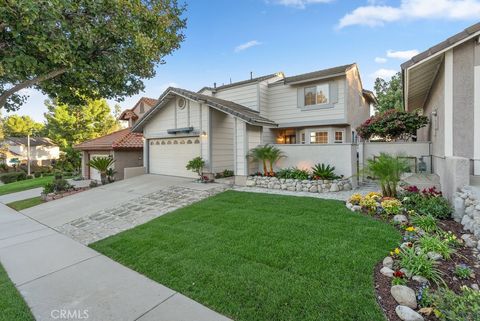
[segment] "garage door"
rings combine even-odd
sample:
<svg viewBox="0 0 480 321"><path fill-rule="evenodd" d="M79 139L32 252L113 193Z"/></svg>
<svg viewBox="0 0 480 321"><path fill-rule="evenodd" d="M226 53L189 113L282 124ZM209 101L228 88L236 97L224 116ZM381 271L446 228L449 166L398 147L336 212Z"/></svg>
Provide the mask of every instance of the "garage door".
<svg viewBox="0 0 480 321"><path fill-rule="evenodd" d="M187 138L163 139L153 139L149 140L150 145L149 154L149 173L185 177L197 177L197 174L185 169L187 162L196 157L200 156L200 141L199 137L191 137Z"/></svg>

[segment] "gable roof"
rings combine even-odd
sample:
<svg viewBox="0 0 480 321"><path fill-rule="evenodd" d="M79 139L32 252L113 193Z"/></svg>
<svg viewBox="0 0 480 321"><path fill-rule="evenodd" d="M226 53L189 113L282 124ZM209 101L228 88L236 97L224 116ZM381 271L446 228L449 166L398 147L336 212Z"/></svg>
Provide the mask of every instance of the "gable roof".
<svg viewBox="0 0 480 321"><path fill-rule="evenodd" d="M144 115L139 115L134 112L134 110L139 104L143 102L145 104L151 107L155 106L155 105L158 101L157 99L146 97L142 97L135 104L132 108L124 110L119 117L119 120L127 120L130 118L134 118L135 120L143 116Z"/></svg>
<svg viewBox="0 0 480 321"><path fill-rule="evenodd" d="M98 138L89 140L74 146L76 149L83 150L106 150L129 149L143 149L143 135L140 133L135 133L131 132L129 128L126 128Z"/></svg>
<svg viewBox="0 0 480 321"><path fill-rule="evenodd" d="M46 137L35 137L31 136L30 139L30 146L56 146L56 145L53 141ZM27 146L28 142L27 143L28 138L26 137L7 137L6 140L11 142L12 145L23 145Z"/></svg>
<svg viewBox="0 0 480 321"><path fill-rule="evenodd" d="M310 81L328 78L343 75L351 68L356 66L356 62L351 64L349 64L335 67L316 71L302 74L294 76L287 77L284 79L285 83L290 84L300 83Z"/></svg>
<svg viewBox="0 0 480 321"><path fill-rule="evenodd" d="M200 89L197 93L199 93L203 91L203 90L207 90L216 91L238 86L264 81L279 76L284 77L283 72L279 72L271 74L262 76L241 81L236 82L224 85L215 87L212 87L206 86Z"/></svg>
<svg viewBox="0 0 480 321"><path fill-rule="evenodd" d="M401 68L404 69L408 68L421 61L442 51L450 47L458 44L476 33L480 32L480 22L469 27L449 38L441 42L418 54L402 64L401 63Z"/></svg>
<svg viewBox="0 0 480 321"><path fill-rule="evenodd" d="M162 95L159 99L157 105L149 110L138 122L131 130L135 132L141 132L145 123L159 110L169 102L176 96L181 96L200 103L204 103L210 107L239 118L252 125L257 125L278 126L275 122L264 117L260 116L259 112L233 102L197 93L187 90L179 88L169 87Z"/></svg>

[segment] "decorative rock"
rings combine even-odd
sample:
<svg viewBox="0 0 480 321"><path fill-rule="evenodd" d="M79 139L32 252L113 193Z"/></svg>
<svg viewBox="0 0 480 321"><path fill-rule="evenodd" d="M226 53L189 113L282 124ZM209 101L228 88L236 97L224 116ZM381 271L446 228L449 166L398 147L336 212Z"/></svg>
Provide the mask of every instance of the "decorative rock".
<svg viewBox="0 0 480 321"><path fill-rule="evenodd" d="M361 206L359 205L353 205L351 210L354 211L361 211Z"/></svg>
<svg viewBox="0 0 480 321"><path fill-rule="evenodd" d="M380 273L381 273L386 276L389 277L393 277L393 275L394 271L390 268L386 267L382 267L381 271L380 269Z"/></svg>
<svg viewBox="0 0 480 321"><path fill-rule="evenodd" d="M406 275L409 279L410 278L412 277L412 273L408 270L406 268L403 268L399 270L405 274L405 277Z"/></svg>
<svg viewBox="0 0 480 321"><path fill-rule="evenodd" d="M401 214L400 214L393 216L393 222L399 224L404 224L408 223L408 220L406 216Z"/></svg>
<svg viewBox="0 0 480 321"><path fill-rule="evenodd" d="M334 183L333 183L330 188L330 192L338 192L339 190L338 184Z"/></svg>
<svg viewBox="0 0 480 321"><path fill-rule="evenodd" d="M478 243L473 237L471 234L464 234L461 237L463 241L464 240L466 246L468 247L472 247L473 248L477 246L478 244Z"/></svg>
<svg viewBox="0 0 480 321"><path fill-rule="evenodd" d="M350 183L345 183L343 186L343 190L348 191L352 190L352 187Z"/></svg>
<svg viewBox="0 0 480 321"><path fill-rule="evenodd" d="M427 255L431 260L436 261L437 261L443 258L441 254L434 252L428 252Z"/></svg>
<svg viewBox="0 0 480 321"><path fill-rule="evenodd" d="M405 306L400 305L395 308L396 313L401 320L406 321L424 321L424 318L419 314L410 308L406 306Z"/></svg>
<svg viewBox="0 0 480 321"><path fill-rule="evenodd" d="M429 283L428 279L424 278L426 277L416 275L412 277L412 281L413 280L421 284L424 284Z"/></svg>
<svg viewBox="0 0 480 321"><path fill-rule="evenodd" d="M417 309L417 304L415 292L414 290L406 286L402 285L394 285L391 289L391 293L395 300L401 305L409 307L413 309Z"/></svg>
<svg viewBox="0 0 480 321"><path fill-rule="evenodd" d="M480 291L480 288L478 284L475 283L471 285L471 288L477 291Z"/></svg>
<svg viewBox="0 0 480 321"><path fill-rule="evenodd" d="M246 184L247 187L252 187L256 185L255 181L250 179L247 179Z"/></svg>
<svg viewBox="0 0 480 321"><path fill-rule="evenodd" d="M389 256L388 256L384 258L383 262L383 266L389 268L389 269L393 269L393 259Z"/></svg>
<svg viewBox="0 0 480 321"><path fill-rule="evenodd" d="M315 193L318 192L318 187L316 186L312 186L311 188L310 186L309 192Z"/></svg>

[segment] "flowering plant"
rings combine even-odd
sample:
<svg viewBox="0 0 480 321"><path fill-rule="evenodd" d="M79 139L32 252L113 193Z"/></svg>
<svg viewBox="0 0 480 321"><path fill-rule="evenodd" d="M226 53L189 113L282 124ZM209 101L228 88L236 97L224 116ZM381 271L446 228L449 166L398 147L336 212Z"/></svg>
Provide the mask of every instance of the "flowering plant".
<svg viewBox="0 0 480 321"><path fill-rule="evenodd" d="M348 201L350 203L355 205L359 205L362 200L362 195L358 193L356 193L352 195L351 196Z"/></svg>
<svg viewBox="0 0 480 321"><path fill-rule="evenodd" d="M401 252L402 251L398 248L395 248L394 250L390 252L390 256L394 257L395 256L399 255Z"/></svg>
<svg viewBox="0 0 480 321"><path fill-rule="evenodd" d="M376 199L367 197L364 197L360 202L360 206L369 213L374 214L376 211L378 203Z"/></svg>
<svg viewBox="0 0 480 321"><path fill-rule="evenodd" d="M381 205L387 215L395 215L399 213L401 209L402 204L399 200L395 199L391 198L393 199L384 199L381 203Z"/></svg>
<svg viewBox="0 0 480 321"><path fill-rule="evenodd" d="M378 192L368 192L370 193L366 194L365 198L369 198L373 199L377 201L380 201L382 197L382 194Z"/></svg>

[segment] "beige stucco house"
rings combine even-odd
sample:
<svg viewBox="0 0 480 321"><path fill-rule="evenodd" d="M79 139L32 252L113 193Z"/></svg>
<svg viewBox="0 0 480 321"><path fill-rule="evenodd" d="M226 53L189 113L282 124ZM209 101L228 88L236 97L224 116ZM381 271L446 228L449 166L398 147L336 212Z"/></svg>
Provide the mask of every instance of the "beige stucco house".
<svg viewBox="0 0 480 321"><path fill-rule="evenodd" d="M144 116L146 112L156 104L157 100L151 98L143 97L130 109L125 109L118 119L127 123L127 128L112 133L107 135L83 142L74 147L82 152L82 176L89 179L100 181L100 173L96 170L88 166L89 161L96 157L111 156L115 161L112 167L116 172L114 176L115 180L121 180L129 176L129 172L132 176L143 172L143 135L140 133L135 133L131 132L131 128Z"/></svg>
<svg viewBox="0 0 480 321"><path fill-rule="evenodd" d="M233 171L239 180L258 170L258 165L247 157L249 150L261 144L275 144L283 149L287 156L278 165L282 167L292 166L307 167L322 160L335 164L340 174L350 177L353 173L352 155L357 154L353 144L356 139L355 128L369 116L370 104L376 100L373 94L363 89L359 71L356 63L294 76L286 77L282 72L221 86L205 87L196 92L178 88L168 88L160 97L157 104L134 125L132 132L143 133L145 140L144 152L145 166L149 173L189 177L195 177L194 173L187 171L185 165L191 159L200 155L206 162L205 172L216 173L228 169ZM325 147L320 152L319 146Z"/></svg>
<svg viewBox="0 0 480 321"><path fill-rule="evenodd" d="M10 166L14 164L13 160L17 160L23 164L27 164L28 150L28 143L30 146L30 155L31 165L36 166L50 166L55 161L59 159L60 153L59 147L48 138L44 137L30 137L30 142L28 142L28 137L7 137L3 143L6 147L7 150L4 154L0 155L0 161L5 163Z"/></svg>
<svg viewBox="0 0 480 321"><path fill-rule="evenodd" d="M432 168L434 173L439 174L443 191L450 197L460 186L477 183L480 176L480 22L470 27L423 52L403 64L405 108L409 111L420 109L431 119L429 126L419 131L418 135L419 141L431 141Z"/></svg>

